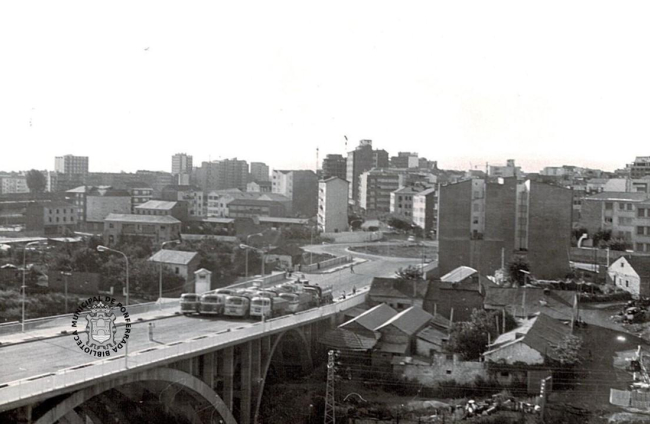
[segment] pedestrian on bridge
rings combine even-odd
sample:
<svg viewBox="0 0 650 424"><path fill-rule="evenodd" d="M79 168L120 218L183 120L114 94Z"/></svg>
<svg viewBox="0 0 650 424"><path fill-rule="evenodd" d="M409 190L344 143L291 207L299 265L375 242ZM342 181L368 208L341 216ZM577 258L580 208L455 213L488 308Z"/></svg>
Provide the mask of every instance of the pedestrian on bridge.
<svg viewBox="0 0 650 424"><path fill-rule="evenodd" d="M153 336L154 324L153 322L149 322L148 326L148 330L149 340L152 341L153 341Z"/></svg>
<svg viewBox="0 0 650 424"><path fill-rule="evenodd" d="M356 273L354 272L354 268L353 264L350 268L351 273Z"/></svg>

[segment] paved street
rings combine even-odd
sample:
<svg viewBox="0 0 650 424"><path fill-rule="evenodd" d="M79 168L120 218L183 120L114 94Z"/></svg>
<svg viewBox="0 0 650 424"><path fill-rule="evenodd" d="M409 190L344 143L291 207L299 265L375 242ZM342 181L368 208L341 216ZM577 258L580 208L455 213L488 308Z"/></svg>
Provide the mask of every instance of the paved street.
<svg viewBox="0 0 650 424"><path fill-rule="evenodd" d="M82 352L78 349L72 335L0 347L0 384L32 376L53 372L57 370L95 361L97 359ZM129 341L129 352L133 352L167 343L188 339L208 333L249 324L254 321L244 322L232 319L176 316L155 321L154 339L159 343L148 341L148 322L134 323ZM305 274L312 284L317 283L322 286L334 285L336 299L344 289L348 294L354 286L360 288L369 284L375 276L392 276L397 269L412 264L418 264L419 260L413 260L394 258L383 258L371 255L352 253L354 257L368 259L366 263L354 265L354 274L348 267L331 273ZM343 245L323 245L311 247L314 252L324 252L339 256L349 254ZM122 332L118 330L118 336Z"/></svg>

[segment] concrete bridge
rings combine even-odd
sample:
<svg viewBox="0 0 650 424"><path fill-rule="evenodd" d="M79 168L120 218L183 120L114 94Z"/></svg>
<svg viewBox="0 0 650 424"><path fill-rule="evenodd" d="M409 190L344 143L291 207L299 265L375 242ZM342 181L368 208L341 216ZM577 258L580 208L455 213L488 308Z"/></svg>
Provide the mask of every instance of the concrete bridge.
<svg viewBox="0 0 650 424"><path fill-rule="evenodd" d="M155 415L163 412L177 422L243 424L259 422L259 411L265 384L271 376L282 380L288 363L290 371L309 372L312 365L311 353L320 335L327 330L342 312L363 303L367 292L366 287L355 295L333 304L291 315L256 323L234 322L227 329L129 353L126 361L123 355L104 360L86 363L49 373L37 375L0 385L0 422L10 422L44 424L74 424L89 423L98 424L117 420L121 423L150 422Z"/></svg>

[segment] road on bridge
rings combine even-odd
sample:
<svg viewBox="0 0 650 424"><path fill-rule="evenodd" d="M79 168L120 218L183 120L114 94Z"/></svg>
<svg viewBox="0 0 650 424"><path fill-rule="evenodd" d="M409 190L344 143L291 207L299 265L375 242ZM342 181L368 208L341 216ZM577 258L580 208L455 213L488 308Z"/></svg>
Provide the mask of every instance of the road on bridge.
<svg viewBox="0 0 650 424"><path fill-rule="evenodd" d="M77 347L72 335L0 347L0 384L43 374L55 372L59 370L99 360L82 352ZM353 287L360 288L370 284L373 277L392 277L398 268L418 264L420 260L412 259L388 258L346 251L347 245L328 244L308 247L315 253L329 253L336 256L351 255L368 261L354 266L354 273L348 268L329 273L311 274L306 275L312 285L316 283L322 286L333 285L335 298L343 291L349 293ZM148 335L148 322L134 323L129 340L129 349L131 353L145 349L188 339L209 333L251 324L252 320L244 321L235 319L175 316L170 318L155 320L154 341L150 341Z"/></svg>

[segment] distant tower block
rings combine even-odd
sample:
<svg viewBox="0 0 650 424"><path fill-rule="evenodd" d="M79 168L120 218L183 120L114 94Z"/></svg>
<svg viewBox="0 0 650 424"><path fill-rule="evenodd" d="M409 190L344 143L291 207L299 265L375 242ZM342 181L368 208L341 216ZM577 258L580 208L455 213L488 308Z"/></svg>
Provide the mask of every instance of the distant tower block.
<svg viewBox="0 0 650 424"><path fill-rule="evenodd" d="M211 289L211 278L212 272L204 268L195 271L195 288L194 292L198 294L203 294Z"/></svg>

